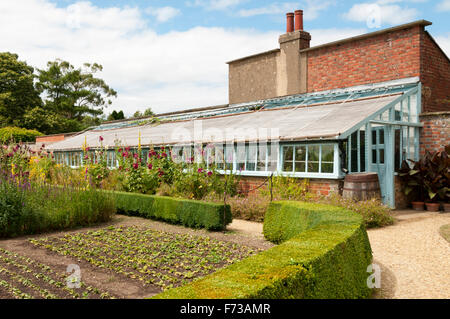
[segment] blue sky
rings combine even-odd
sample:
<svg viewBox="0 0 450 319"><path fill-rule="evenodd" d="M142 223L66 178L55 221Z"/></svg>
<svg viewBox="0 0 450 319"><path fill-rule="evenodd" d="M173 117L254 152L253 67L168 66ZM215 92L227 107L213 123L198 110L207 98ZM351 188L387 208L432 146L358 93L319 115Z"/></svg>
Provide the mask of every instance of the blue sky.
<svg viewBox="0 0 450 319"><path fill-rule="evenodd" d="M67 60L78 67L85 62L96 62L103 65L104 71L99 75L118 92L118 97L106 112L123 109L128 115L151 106L156 112L167 112L186 108L228 103L228 71L226 61L278 47L278 36L285 32L285 12L304 9L305 29L312 34L312 46L421 19L433 22L427 29L450 56L450 0L383 0L355 1L319 0L286 1L248 0L168 0L164 1L122 0L81 1L77 0L16 0L0 2L0 50L18 53L21 59L38 68L44 67L46 62L57 58Z"/></svg>

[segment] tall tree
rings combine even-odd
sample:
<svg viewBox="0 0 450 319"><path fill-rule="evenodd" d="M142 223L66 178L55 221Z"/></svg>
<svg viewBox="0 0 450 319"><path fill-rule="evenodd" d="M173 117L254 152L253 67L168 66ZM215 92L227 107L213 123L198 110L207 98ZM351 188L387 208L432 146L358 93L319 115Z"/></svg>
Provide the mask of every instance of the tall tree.
<svg viewBox="0 0 450 319"><path fill-rule="evenodd" d="M0 126L15 125L20 125L27 110L42 105L42 101L34 85L34 69L25 62L17 60L19 55L3 51L0 55Z"/></svg>
<svg viewBox="0 0 450 319"><path fill-rule="evenodd" d="M52 62L48 62L46 71L39 69L37 88L46 95L45 107L49 110L61 115L68 119L83 120L84 116L90 115L95 118L103 113L103 109L112 103L110 97L116 97L117 93L106 84L104 80L95 77L95 74L103 69L101 65L85 63L82 68L77 69L67 61L56 60Z"/></svg>
<svg viewBox="0 0 450 319"><path fill-rule="evenodd" d="M125 118L124 114L122 110L118 112L114 110L107 118L108 121L120 120L125 119Z"/></svg>

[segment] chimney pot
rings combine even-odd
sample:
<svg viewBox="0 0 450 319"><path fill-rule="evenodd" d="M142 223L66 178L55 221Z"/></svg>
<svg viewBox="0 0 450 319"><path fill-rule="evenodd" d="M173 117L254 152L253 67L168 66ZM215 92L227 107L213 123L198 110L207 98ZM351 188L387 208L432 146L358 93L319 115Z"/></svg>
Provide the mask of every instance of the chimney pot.
<svg viewBox="0 0 450 319"><path fill-rule="evenodd" d="M303 10L296 10L295 13L295 31L301 30L302 32L303 30Z"/></svg>
<svg viewBox="0 0 450 319"><path fill-rule="evenodd" d="M287 22L287 26L286 31L287 33L295 31L294 30L294 13L291 12L286 14Z"/></svg>

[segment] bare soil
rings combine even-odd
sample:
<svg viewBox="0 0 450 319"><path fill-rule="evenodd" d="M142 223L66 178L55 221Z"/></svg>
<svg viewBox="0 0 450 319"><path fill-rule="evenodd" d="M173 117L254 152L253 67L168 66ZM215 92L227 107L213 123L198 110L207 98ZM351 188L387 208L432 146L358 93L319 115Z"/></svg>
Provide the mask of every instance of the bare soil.
<svg viewBox="0 0 450 319"><path fill-rule="evenodd" d="M267 241L261 236L245 235L245 233L235 230L212 232L200 229L192 229L136 217L131 217L120 215L115 215L111 222L99 224L95 226L68 231L49 233L33 236L28 236L0 241L0 248L28 257L37 262L47 265L56 273L67 276L66 270L68 265L73 264L79 265L82 271L81 276L85 285L93 287L102 292L107 292L112 296L118 298L146 298L161 292L161 288L153 285L144 285L137 280L133 280L123 275L110 270L97 267L84 260L69 256L64 256L44 248L37 247L29 242L30 238L36 239L50 237L57 237L92 230L96 230L110 226L119 227L137 226L159 231L181 234L187 234L197 236L206 236L217 240L234 243L257 249L268 249L274 245ZM72 298L64 292L57 291L38 280L36 283L47 289L59 298ZM0 286L0 298L12 298L8 290ZM21 287L20 291L32 293L28 287ZM24 278L33 279L33 274L22 274ZM33 292L32 297L39 298L44 297ZM90 294L89 298L98 298L99 294ZM7 276L3 280L10 282L11 278ZM5 274L0 274L0 280L5 276ZM0 261L0 266L4 265Z"/></svg>

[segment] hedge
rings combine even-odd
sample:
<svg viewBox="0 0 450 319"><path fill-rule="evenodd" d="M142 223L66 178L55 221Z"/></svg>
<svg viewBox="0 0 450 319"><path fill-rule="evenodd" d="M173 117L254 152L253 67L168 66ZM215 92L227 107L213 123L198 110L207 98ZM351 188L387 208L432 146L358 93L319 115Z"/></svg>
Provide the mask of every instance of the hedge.
<svg viewBox="0 0 450 319"><path fill-rule="evenodd" d="M324 298L368 298L371 292L366 283L368 276L367 267L372 261L371 247L361 217L357 214L344 209L326 205L296 202L274 202L269 206L264 223L264 234L268 239L281 244L263 252L245 259L207 276L180 287L168 290L153 297L156 298L185 299L198 298L250 299L267 298Z"/></svg>
<svg viewBox="0 0 450 319"><path fill-rule="evenodd" d="M11 140L15 142L35 142L37 136L39 136L43 135L43 134L35 130L29 130L24 128L14 127L2 127L4 128L0 128L0 142L3 143L9 143Z"/></svg>
<svg viewBox="0 0 450 319"><path fill-rule="evenodd" d="M122 214L160 220L175 224L181 224L188 227L197 228L205 228L211 230L223 230L227 224L231 223L232 219L230 206L226 205L193 200L179 199L171 197L148 195L134 193L118 192L113 192L116 202L117 212Z"/></svg>

